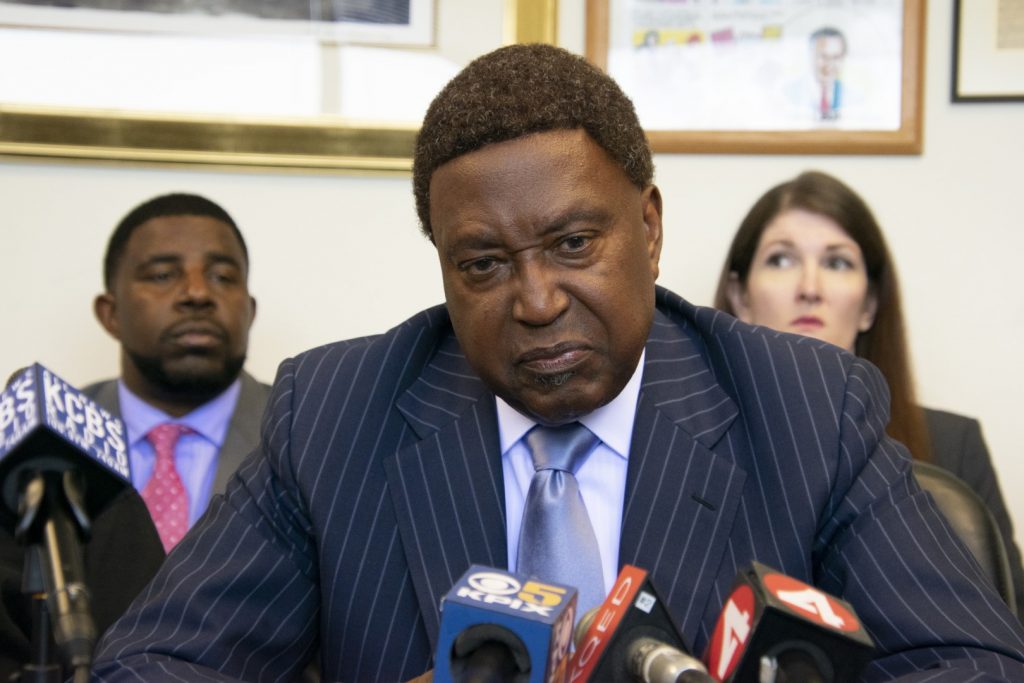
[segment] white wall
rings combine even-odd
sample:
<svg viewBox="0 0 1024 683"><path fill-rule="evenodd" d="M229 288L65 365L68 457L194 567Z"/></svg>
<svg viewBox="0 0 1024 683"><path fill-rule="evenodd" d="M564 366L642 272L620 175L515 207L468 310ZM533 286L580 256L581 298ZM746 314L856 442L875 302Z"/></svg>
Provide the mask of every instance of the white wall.
<svg viewBox="0 0 1024 683"><path fill-rule="evenodd" d="M381 331L443 297L433 250L418 234L409 178L327 175L66 163L0 159L0 286L5 292L0 343L0 375L37 359L77 385L117 372L117 348L91 317L91 299L101 289L101 258L110 230L131 206L156 194L178 189L206 194L230 210L246 235L252 258L251 289L260 302L251 340L249 370L269 382L281 358L331 340ZM726 246L746 208L768 187L811 166L838 175L860 191L876 211L899 263L921 397L926 404L980 417L1016 524L1018 541L1024 540L1024 497L1015 495L1024 478L1023 363L1019 349L1024 339L1024 297L1018 278L1024 246L1020 160L1024 158L1024 104L950 104L951 0L935 0L927 21L925 145L921 156L658 156L656 178L664 193L667 231L660 282L698 303L708 303ZM583 44L583 0L562 0L560 34L563 45L580 52Z"/></svg>

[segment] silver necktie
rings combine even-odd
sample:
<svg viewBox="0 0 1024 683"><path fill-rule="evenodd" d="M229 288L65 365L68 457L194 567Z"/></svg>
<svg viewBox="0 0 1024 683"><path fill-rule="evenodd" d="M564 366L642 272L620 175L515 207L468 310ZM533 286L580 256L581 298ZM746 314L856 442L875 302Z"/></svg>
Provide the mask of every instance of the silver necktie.
<svg viewBox="0 0 1024 683"><path fill-rule="evenodd" d="M545 581L564 584L579 589L577 617L604 601L604 583L599 547L575 475L597 442L597 437L577 421L557 428L537 426L526 435L525 442L532 455L535 470L526 499L521 529L517 563L518 572Z"/></svg>

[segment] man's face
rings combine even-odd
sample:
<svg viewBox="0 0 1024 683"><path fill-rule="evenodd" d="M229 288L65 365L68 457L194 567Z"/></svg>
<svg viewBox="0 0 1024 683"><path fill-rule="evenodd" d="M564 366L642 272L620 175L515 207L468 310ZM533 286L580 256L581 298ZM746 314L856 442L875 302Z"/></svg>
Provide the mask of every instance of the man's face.
<svg viewBox="0 0 1024 683"><path fill-rule="evenodd" d="M814 44L814 60L816 77L821 82L830 82L838 80L846 50L844 40L838 36L822 36L815 39Z"/></svg>
<svg viewBox="0 0 1024 683"><path fill-rule="evenodd" d="M651 326L661 244L661 198L655 186L639 190L616 163L582 130L544 132L485 147L444 164L433 173L430 186L430 218L441 267L448 309L458 338L470 364L495 393L523 413L547 425L564 424L609 402L621 391L635 369Z"/></svg>
<svg viewBox="0 0 1024 683"><path fill-rule="evenodd" d="M158 402L181 400L199 404L221 392L238 376L245 359L249 332L255 313L255 301L247 290L247 268L242 248L230 226L210 217L185 215L154 218L142 224L131 234L109 291L96 299L95 312L102 325L122 344L122 372L128 387L147 400Z"/></svg>

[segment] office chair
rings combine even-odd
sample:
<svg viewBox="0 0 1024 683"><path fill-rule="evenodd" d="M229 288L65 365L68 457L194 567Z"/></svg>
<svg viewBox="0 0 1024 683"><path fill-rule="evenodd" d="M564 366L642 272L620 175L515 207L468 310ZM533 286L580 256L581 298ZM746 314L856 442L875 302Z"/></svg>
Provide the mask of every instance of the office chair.
<svg viewBox="0 0 1024 683"><path fill-rule="evenodd" d="M965 544L973 553L984 572L1011 610L1016 615L1016 600L1005 545L995 519L982 500L966 483L945 469L929 463L913 461L913 471L921 487L931 493L939 508L945 515L953 528Z"/></svg>

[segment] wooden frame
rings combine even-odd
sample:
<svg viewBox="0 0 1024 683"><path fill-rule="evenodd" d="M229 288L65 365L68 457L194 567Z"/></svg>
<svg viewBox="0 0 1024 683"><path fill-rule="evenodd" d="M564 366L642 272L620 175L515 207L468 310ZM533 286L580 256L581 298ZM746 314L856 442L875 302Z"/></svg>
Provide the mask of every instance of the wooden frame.
<svg viewBox="0 0 1024 683"><path fill-rule="evenodd" d="M951 98L952 102L1024 102L1024 51L1017 49L1000 50L996 38L998 31L998 16L994 0L971 0L971 13L967 13L967 4L962 0L955 0L953 11L953 36Z"/></svg>
<svg viewBox="0 0 1024 683"><path fill-rule="evenodd" d="M647 131L654 152L691 153L825 154L920 154L923 145L922 108L925 0L903 0L901 81L899 127L894 130L652 130ZM610 0L587 0L586 37L586 56L596 65L606 69L610 46Z"/></svg>
<svg viewBox="0 0 1024 683"><path fill-rule="evenodd" d="M332 170L393 173L409 171L416 133L416 128L391 125L347 125L316 122L222 119L154 113L128 115L123 112L81 109L55 110L0 104L0 156L167 163L264 168ZM553 41L556 33L557 0L504 0L505 42Z"/></svg>

